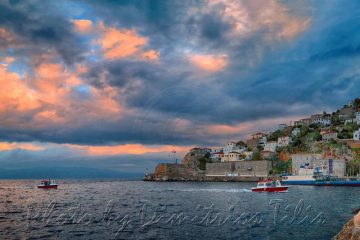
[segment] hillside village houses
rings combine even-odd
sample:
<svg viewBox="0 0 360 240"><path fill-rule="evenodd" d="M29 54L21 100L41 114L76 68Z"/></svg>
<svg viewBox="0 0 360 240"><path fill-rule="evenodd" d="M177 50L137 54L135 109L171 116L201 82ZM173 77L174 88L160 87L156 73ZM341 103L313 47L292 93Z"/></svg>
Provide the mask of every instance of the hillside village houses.
<svg viewBox="0 0 360 240"><path fill-rule="evenodd" d="M282 124L284 123L278 125L278 130L281 131L285 130L288 126L287 124Z"/></svg>
<svg viewBox="0 0 360 240"><path fill-rule="evenodd" d="M297 127L293 129L291 133L291 136L295 137L299 135L300 133L300 128Z"/></svg>
<svg viewBox="0 0 360 240"><path fill-rule="evenodd" d="M355 131L353 135L353 140L358 141L360 141L360 129L356 131Z"/></svg>
<svg viewBox="0 0 360 240"><path fill-rule="evenodd" d="M318 124L324 126L330 126L331 124L331 116L327 114L315 114L310 117L311 121L311 123L316 124Z"/></svg>
<svg viewBox="0 0 360 240"><path fill-rule="evenodd" d="M351 124L355 123L360 125L360 112L356 112L355 114L355 118L353 118L345 120L345 125L347 124Z"/></svg>
<svg viewBox="0 0 360 240"><path fill-rule="evenodd" d="M244 160L243 155L244 157L244 155L238 152L230 152L226 154L223 154L225 155L221 158L221 162L230 162Z"/></svg>
<svg viewBox="0 0 360 240"><path fill-rule="evenodd" d="M196 148L192 148L190 151L191 155L200 157L205 156L208 152L209 154L211 153L211 149L207 148L203 148L195 147Z"/></svg>
<svg viewBox="0 0 360 240"><path fill-rule="evenodd" d="M250 148L252 149L256 149L258 147L264 147L267 141L267 135L259 132L260 133L256 133L252 135L251 134L251 139L249 139L246 141L246 145Z"/></svg>
<svg viewBox="0 0 360 240"><path fill-rule="evenodd" d="M245 146L241 146L234 142L230 142L223 148L223 152L225 155L231 153L229 152L234 152L241 153L245 151L246 149L246 147Z"/></svg>
<svg viewBox="0 0 360 240"><path fill-rule="evenodd" d="M288 146L291 142L292 141L291 137L287 136L283 137L279 137L278 140L278 147L284 147Z"/></svg>
<svg viewBox="0 0 360 240"><path fill-rule="evenodd" d="M352 119L352 117L355 112L355 110L353 108L348 105L344 107L339 110L339 116L338 116L340 121L345 121L351 119Z"/></svg>
<svg viewBox="0 0 360 240"><path fill-rule="evenodd" d="M331 115L325 113L319 114L315 114L308 118L300 119L289 125L282 123L278 125L278 132L266 134L259 132L252 135L245 143L241 141L228 143L223 147L211 149L207 148L194 148L189 151L192 156L202 157L210 157L211 161L206 163L205 172L206 176L267 176L274 165L273 161L284 160L282 161L292 160L292 174L298 174L300 168L304 167L310 168L316 166L326 167L329 172L331 167L331 172L335 175L344 177L346 168L345 163L346 158L336 159L336 155L327 155L327 152L323 152L323 154L301 153L292 154L285 152L277 153L277 147L285 147L292 144L292 138L299 142L297 138L303 130L302 126L308 126L305 128L305 134L308 132L312 134L319 130L323 141L326 145L326 141L342 139L340 141L354 144L360 144L360 128L355 131L353 130L356 125L347 127L342 125L346 122L360 125L360 103L354 104L352 103L345 106ZM349 129L352 129L353 138L351 139ZM322 144L315 140L314 145ZM325 151L333 151L335 149L323 150ZM309 126L315 124L318 126ZM267 140L271 138L271 141Z"/></svg>
<svg viewBox="0 0 360 240"><path fill-rule="evenodd" d="M338 133L335 131L327 130L323 130L325 131L321 131L320 133L322 137L322 140L325 141L332 140L330 139L336 140L338 137Z"/></svg>
<svg viewBox="0 0 360 240"><path fill-rule="evenodd" d="M224 158L224 153L221 149L221 151L213 152L211 153L210 158L213 160L211 161L217 162L221 160L222 158L223 156Z"/></svg>
<svg viewBox="0 0 360 240"><path fill-rule="evenodd" d="M264 151L266 151L275 152L278 145L278 142L276 141L270 141L266 143L264 147Z"/></svg>

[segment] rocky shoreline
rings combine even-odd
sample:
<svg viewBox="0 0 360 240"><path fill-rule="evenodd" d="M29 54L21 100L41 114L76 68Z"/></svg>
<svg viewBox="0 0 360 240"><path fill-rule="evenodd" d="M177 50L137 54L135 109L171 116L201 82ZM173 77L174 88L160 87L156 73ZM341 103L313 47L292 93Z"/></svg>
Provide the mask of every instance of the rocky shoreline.
<svg viewBox="0 0 360 240"><path fill-rule="evenodd" d="M334 240L360 240L360 208L358 208L352 213L356 214L353 218L346 223L343 228L333 239Z"/></svg>
<svg viewBox="0 0 360 240"><path fill-rule="evenodd" d="M245 176L239 177L215 176L204 176L206 175L180 177L168 176L157 176L153 174L149 174L143 178L144 181L148 181L169 182L219 182L256 182L263 178L257 177L243 177Z"/></svg>

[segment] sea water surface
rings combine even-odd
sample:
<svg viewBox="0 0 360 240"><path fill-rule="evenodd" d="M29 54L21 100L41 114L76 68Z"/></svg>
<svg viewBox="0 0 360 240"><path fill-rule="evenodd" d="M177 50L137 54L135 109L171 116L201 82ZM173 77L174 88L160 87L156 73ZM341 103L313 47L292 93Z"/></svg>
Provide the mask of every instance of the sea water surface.
<svg viewBox="0 0 360 240"><path fill-rule="evenodd" d="M249 190L255 183L179 182L159 182L92 180L68 180L58 181L60 185L57 190L36 189L37 181L13 180L0 181L0 239L193 239L329 239L338 233L342 227L352 216L352 209L360 206L360 187L333 187L291 186L287 193L254 193Z"/></svg>

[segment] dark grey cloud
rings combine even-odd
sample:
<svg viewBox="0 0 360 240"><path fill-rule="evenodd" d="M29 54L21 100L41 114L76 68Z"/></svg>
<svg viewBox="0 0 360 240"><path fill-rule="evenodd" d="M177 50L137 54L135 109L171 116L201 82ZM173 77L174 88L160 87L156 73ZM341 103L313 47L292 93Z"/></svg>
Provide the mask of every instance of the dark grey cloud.
<svg viewBox="0 0 360 240"><path fill-rule="evenodd" d="M82 54L86 51L86 46L82 44L78 36L74 33L71 19L67 19L62 12L58 11L55 4L51 4L50 2L38 1L9 1L11 2L4 1L0 3L0 27L7 29L15 36L15 42L11 44L16 44L19 48L13 48L11 53L20 56L37 57L42 54L46 54L53 51L60 55L66 64L72 64L81 61L83 58Z"/></svg>
<svg viewBox="0 0 360 240"><path fill-rule="evenodd" d="M97 119L87 121L83 124L34 129L0 127L0 136L1 140L20 141L38 141L64 143L91 144L137 143L152 144L218 144L225 140L203 131L202 126L209 124L236 124L263 119L303 115L329 109L335 109L351 99L357 97L360 85L359 74L354 66L359 63L358 55L360 43L360 36L357 30L360 26L358 1L351 1L346 5L335 2L326 3L327 9L319 1L308 2L315 10L311 12L300 10L301 14L311 19L309 27L302 33L290 39L273 39L269 41L269 35L274 30L262 27L237 38L231 34L232 23L223 19L216 8L190 15L188 9L201 6L203 1L88 1L82 2L87 8L87 14L82 15L96 21L103 20L107 26L115 26L121 28L135 28L141 35L149 38L148 48L160 51L160 60L157 64L136 60L105 60L88 62L89 72L82 76L85 83L100 90L110 86L117 90L114 99L133 112L127 113L120 119ZM49 3L29 2L20 2L16 4L0 4L0 25L8 28L24 43L30 47L21 51L38 52L42 52L49 48L56 50L67 63L83 61L83 55L87 48L74 32L68 16L56 10L56 6ZM225 71L212 74L203 74L187 61L187 54L228 54L229 64ZM33 120L28 115L20 116L24 122ZM297 8L293 5L288 14L297 14Z"/></svg>

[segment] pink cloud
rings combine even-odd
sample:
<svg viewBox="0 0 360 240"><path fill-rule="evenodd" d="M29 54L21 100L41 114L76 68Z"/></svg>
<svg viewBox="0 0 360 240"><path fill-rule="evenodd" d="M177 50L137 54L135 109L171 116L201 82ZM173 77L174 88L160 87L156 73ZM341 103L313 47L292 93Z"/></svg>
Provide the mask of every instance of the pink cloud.
<svg viewBox="0 0 360 240"><path fill-rule="evenodd" d="M67 144L66 146L77 151L83 151L86 155L95 156L99 156L122 155L129 155L127 154L136 155L140 155L152 153L169 153L174 150L178 153L185 153L194 146L184 146L162 145L151 145L133 144L129 144L109 146L88 146L71 144Z"/></svg>
<svg viewBox="0 0 360 240"><path fill-rule="evenodd" d="M92 31L93 31L93 22L91 20L85 19L75 19L77 20L73 20L74 25L76 30L81 33L88 33Z"/></svg>
<svg viewBox="0 0 360 240"><path fill-rule="evenodd" d="M39 151L44 150L44 148L40 146L34 144L28 143L16 143L0 142L0 152L3 151L9 151L19 149L30 151Z"/></svg>
<svg viewBox="0 0 360 240"><path fill-rule="evenodd" d="M146 36L142 36L134 29L122 29L115 27L111 27L107 26L101 21L96 27L91 20L83 19L79 19L77 20L73 20L74 25L78 32L85 34L92 33L96 33L96 39L94 42L100 45L102 50L104 58L111 60L125 58L133 58L148 61L155 61L159 59L160 53L153 49L149 50L145 50L148 44L149 40Z"/></svg>
<svg viewBox="0 0 360 240"><path fill-rule="evenodd" d="M219 55L203 54L205 55L197 54L189 54L188 57L189 61L197 67L205 71L212 73L218 72L224 70L228 64L228 57L225 55Z"/></svg>
<svg viewBox="0 0 360 240"><path fill-rule="evenodd" d="M208 0L208 7L200 9L199 11L203 12L215 10L219 11L224 21L232 25L233 29L232 33L234 37L239 36L243 36L260 30L264 28L268 29L268 35L265 37L270 40L274 38L281 39L291 39L307 29L311 22L309 18L296 16L292 15L287 6L276 0L257 0L247 1L241 0L237 1L215 0Z"/></svg>

